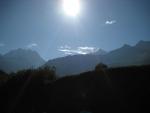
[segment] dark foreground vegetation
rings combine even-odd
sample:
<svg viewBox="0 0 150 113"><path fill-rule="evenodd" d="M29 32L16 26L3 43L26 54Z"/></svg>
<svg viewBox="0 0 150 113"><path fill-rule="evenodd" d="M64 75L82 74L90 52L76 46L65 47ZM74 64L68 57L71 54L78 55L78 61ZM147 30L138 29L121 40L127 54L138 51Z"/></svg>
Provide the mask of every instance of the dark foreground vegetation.
<svg viewBox="0 0 150 113"><path fill-rule="evenodd" d="M79 113L82 111L88 111L92 113L118 112L119 113L136 112L143 113L150 112L149 105L150 107L150 66L141 66L137 67L135 66L129 67L115 68L107 69L107 67L98 65L94 71L86 72L79 75L60 78L58 79L55 73L55 68L43 68L35 70L26 70L20 71L16 73L13 73L9 75L1 71L0 74L0 113Z"/></svg>

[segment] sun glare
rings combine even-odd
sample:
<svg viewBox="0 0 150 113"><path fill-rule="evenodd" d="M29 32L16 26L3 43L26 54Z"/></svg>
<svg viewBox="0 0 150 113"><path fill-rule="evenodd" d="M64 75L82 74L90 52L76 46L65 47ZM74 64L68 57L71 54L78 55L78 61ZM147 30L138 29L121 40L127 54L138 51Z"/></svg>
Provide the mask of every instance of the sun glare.
<svg viewBox="0 0 150 113"><path fill-rule="evenodd" d="M73 17L76 17L80 12L80 0L63 0L63 9L66 15Z"/></svg>

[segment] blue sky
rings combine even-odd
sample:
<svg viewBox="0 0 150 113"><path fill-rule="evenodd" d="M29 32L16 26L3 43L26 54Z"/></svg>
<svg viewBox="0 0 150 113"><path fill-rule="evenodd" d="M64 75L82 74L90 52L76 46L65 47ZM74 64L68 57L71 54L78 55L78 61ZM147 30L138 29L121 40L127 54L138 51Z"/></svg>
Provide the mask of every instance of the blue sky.
<svg viewBox="0 0 150 113"><path fill-rule="evenodd" d="M12 49L21 48L30 48L39 52L41 56L47 59L55 58L62 56L66 54L71 54L61 50L64 49L68 49L75 52L75 53L88 51L94 51L100 48L109 51L116 48L120 47L124 44L128 44L132 45L136 44L140 40L150 40L150 0L81 0L82 4L82 9L79 16L76 18L72 18L67 16L63 13L60 0L0 0L0 53L5 53Z"/></svg>

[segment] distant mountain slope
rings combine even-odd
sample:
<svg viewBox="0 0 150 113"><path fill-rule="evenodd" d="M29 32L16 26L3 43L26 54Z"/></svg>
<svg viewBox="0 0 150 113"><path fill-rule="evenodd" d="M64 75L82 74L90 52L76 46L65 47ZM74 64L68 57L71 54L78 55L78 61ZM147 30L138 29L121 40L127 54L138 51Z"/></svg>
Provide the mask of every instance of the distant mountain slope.
<svg viewBox="0 0 150 113"><path fill-rule="evenodd" d="M142 50L146 52L149 51L150 53L150 41L139 41L139 43L137 43L134 47Z"/></svg>
<svg viewBox="0 0 150 113"><path fill-rule="evenodd" d="M150 42L148 41L139 41L135 46L131 46L126 44L120 48L117 49L109 52L102 55L97 54L85 55L79 55L69 56L61 58L50 60L44 65L47 66L55 66L56 68L57 73L60 75L66 75L80 73L86 71L92 70L98 63L102 62L107 65L113 67L124 66L133 65L137 65L150 64Z"/></svg>
<svg viewBox="0 0 150 113"><path fill-rule="evenodd" d="M96 52L92 54L97 55L104 55L108 53L105 51L106 50L100 49Z"/></svg>
<svg viewBox="0 0 150 113"><path fill-rule="evenodd" d="M33 51L28 49L29 50L23 49L15 49L17 50L13 50L9 52L2 56L2 58L0 58L0 69L5 71L8 72L16 71L22 69L33 68L43 65L45 62L40 56L37 52Z"/></svg>
<svg viewBox="0 0 150 113"><path fill-rule="evenodd" d="M136 65L150 64L150 42L147 42L141 41L134 46L130 46L125 44L124 46L118 49L114 50L103 56L104 58L103 62L110 66L121 66ZM140 43L142 42L142 44Z"/></svg>
<svg viewBox="0 0 150 113"><path fill-rule="evenodd" d="M94 66L100 61L100 57L97 55L92 55L88 54L90 55L78 55L70 56L59 58L53 60L49 60L45 65L46 66L55 66L56 68L57 74L62 75L76 74L82 72L86 71L87 70L92 70L94 69L93 65Z"/></svg>

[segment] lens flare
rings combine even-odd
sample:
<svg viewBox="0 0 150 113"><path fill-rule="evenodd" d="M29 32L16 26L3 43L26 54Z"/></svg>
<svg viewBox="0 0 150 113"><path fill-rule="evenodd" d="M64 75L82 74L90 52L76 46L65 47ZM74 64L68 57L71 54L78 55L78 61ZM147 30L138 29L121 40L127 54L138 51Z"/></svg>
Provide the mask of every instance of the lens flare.
<svg viewBox="0 0 150 113"><path fill-rule="evenodd" d="M80 0L63 0L63 9L66 15L67 14L68 16L75 17L80 13Z"/></svg>

